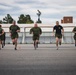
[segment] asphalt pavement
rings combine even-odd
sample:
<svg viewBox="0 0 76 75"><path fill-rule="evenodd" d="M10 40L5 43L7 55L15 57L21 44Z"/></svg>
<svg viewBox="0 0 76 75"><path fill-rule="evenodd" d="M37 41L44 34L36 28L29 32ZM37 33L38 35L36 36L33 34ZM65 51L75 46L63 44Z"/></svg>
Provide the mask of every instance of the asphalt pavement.
<svg viewBox="0 0 76 75"><path fill-rule="evenodd" d="M0 51L0 75L76 75L76 46L75 48L74 44L61 44L63 45L59 46L59 50L56 50L56 45L54 44L39 44L39 46L37 50L35 50L32 44L18 44L18 46L17 50L14 50L14 45L10 44L6 44L6 46L2 49Z"/></svg>

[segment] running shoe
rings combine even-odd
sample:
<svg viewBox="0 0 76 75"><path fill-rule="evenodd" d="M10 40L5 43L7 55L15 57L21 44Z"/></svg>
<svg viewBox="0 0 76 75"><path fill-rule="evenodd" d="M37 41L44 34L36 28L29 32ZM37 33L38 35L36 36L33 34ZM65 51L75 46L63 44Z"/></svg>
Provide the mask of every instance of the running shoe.
<svg viewBox="0 0 76 75"><path fill-rule="evenodd" d="M17 48L14 49L17 50Z"/></svg>

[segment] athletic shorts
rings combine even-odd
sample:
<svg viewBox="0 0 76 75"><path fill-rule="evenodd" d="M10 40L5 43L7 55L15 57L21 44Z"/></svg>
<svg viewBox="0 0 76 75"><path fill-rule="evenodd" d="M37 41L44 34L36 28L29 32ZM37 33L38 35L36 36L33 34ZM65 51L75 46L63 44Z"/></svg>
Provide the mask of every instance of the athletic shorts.
<svg viewBox="0 0 76 75"><path fill-rule="evenodd" d="M0 40L2 40L2 36L0 36Z"/></svg>
<svg viewBox="0 0 76 75"><path fill-rule="evenodd" d="M5 40L5 36L3 34L2 36L2 40Z"/></svg>
<svg viewBox="0 0 76 75"><path fill-rule="evenodd" d="M12 34L11 36L11 40L12 39L18 38L18 34Z"/></svg>
<svg viewBox="0 0 76 75"><path fill-rule="evenodd" d="M55 34L55 37L58 37L59 39L62 38L62 34Z"/></svg>
<svg viewBox="0 0 76 75"><path fill-rule="evenodd" d="M33 35L33 40L39 40L39 35Z"/></svg>

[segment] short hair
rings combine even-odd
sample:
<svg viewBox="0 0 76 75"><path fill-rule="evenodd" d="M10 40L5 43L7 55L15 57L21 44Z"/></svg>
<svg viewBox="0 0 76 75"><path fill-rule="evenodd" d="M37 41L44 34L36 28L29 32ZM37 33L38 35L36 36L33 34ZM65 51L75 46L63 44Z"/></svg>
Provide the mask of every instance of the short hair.
<svg viewBox="0 0 76 75"><path fill-rule="evenodd" d="M59 24L59 21L55 21L58 22Z"/></svg>
<svg viewBox="0 0 76 75"><path fill-rule="evenodd" d="M16 23L16 21L14 19L12 23Z"/></svg>

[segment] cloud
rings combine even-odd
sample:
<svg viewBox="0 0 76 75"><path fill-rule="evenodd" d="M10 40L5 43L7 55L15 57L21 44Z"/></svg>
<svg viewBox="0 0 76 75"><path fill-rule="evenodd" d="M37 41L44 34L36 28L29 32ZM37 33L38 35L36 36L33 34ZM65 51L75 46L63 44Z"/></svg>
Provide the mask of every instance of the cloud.
<svg viewBox="0 0 76 75"><path fill-rule="evenodd" d="M18 18L20 14L26 14L24 15L28 14L32 16L30 17L35 21L36 21L38 17L37 16L37 10L40 10L42 14L41 13L41 18L43 22L44 23L48 23L49 22L50 24L50 21L53 22L62 18L64 17L62 16L73 16L74 18L74 22L76 18L76 0L11 0L7 1L9 0L4 1L6 0L1 0L0 3L0 17L1 17L7 14L11 14L15 19L19 19Z"/></svg>
<svg viewBox="0 0 76 75"><path fill-rule="evenodd" d="M11 7L3 5L0 4L0 10L6 10L11 9Z"/></svg>

